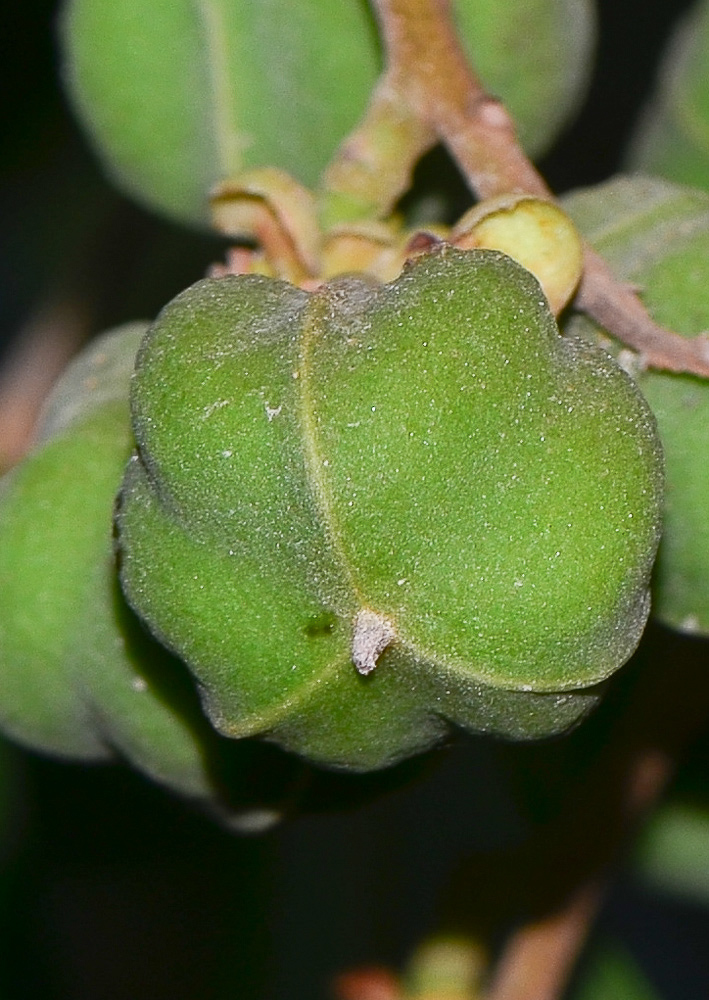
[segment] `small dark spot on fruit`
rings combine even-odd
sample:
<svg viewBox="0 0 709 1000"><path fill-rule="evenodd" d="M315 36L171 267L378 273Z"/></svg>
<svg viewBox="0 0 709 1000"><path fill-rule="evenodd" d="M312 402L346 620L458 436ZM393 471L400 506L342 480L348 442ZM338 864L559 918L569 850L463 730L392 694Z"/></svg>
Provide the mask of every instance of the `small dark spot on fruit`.
<svg viewBox="0 0 709 1000"><path fill-rule="evenodd" d="M312 616L306 624L304 630L307 636L311 638L316 638L326 636L333 632L337 623L337 617L335 613L330 611L326 611L316 615Z"/></svg>

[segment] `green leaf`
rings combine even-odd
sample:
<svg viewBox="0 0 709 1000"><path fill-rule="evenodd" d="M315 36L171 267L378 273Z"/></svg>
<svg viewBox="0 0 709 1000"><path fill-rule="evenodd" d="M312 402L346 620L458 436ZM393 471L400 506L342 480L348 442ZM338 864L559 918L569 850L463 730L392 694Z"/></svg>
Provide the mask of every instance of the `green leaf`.
<svg viewBox="0 0 709 1000"><path fill-rule="evenodd" d="M570 1000L660 1000L659 996L651 986L629 954L617 944L602 944L594 950L578 984L572 992Z"/></svg>
<svg viewBox="0 0 709 1000"><path fill-rule="evenodd" d="M647 823L635 848L634 859L635 868L642 880L657 888L709 905L709 870L706 862L709 857L709 812L705 809L674 802L663 807Z"/></svg>
<svg viewBox="0 0 709 1000"><path fill-rule="evenodd" d="M688 337L709 329L709 195L655 179L629 177L581 191L564 199L564 206L581 231L611 264L617 277L639 287L644 302L655 320ZM663 534L654 578L653 613L663 622L686 632L709 634L709 518L706 511L709 492L709 466L701 459L709 446L709 383L696 376L637 370L634 374L658 421L665 457L667 482ZM575 318L568 328L588 336L598 336L587 320ZM619 346L606 339L605 343L617 354Z"/></svg>
<svg viewBox="0 0 709 1000"><path fill-rule="evenodd" d="M661 70L657 92L642 118L631 148L628 162L631 169L658 174L676 182L709 189L709 3L697 4L683 20L669 44Z"/></svg>

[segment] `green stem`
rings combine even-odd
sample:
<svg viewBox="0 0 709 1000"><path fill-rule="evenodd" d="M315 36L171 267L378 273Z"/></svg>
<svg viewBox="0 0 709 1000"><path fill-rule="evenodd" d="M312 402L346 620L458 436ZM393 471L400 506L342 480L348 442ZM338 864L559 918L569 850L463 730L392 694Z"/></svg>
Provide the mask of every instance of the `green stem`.
<svg viewBox="0 0 709 1000"><path fill-rule="evenodd" d="M420 158L435 143L435 133L411 112L389 73L385 71L374 92L364 119L339 148L333 160L325 172L319 199L321 224L326 231L341 223L384 217L390 213L396 202L410 187L414 168Z"/></svg>

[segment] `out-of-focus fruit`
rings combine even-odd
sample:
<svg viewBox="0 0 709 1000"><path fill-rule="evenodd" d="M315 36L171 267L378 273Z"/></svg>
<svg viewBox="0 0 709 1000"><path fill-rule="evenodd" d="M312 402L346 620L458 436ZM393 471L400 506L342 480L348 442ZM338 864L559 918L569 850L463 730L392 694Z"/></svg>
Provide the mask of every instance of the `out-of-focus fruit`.
<svg viewBox="0 0 709 1000"><path fill-rule="evenodd" d="M69 0L65 9L62 34L67 87L78 116L111 175L124 190L152 208L184 222L206 225L209 221L208 195L213 185L255 168L278 167L313 187L338 146L363 115L380 69L381 53L373 18L362 0L272 0L267 4L244 0L153 0L148 4L134 0ZM491 92L505 100L517 121L523 143L535 156L548 146L585 93L594 35L594 9L591 0L512 0L502 5L495 0L455 0L454 12L475 65Z"/></svg>
<svg viewBox="0 0 709 1000"><path fill-rule="evenodd" d="M217 734L203 715L191 676L183 665L152 638L126 604L117 579L112 540L113 501L133 445L129 415L129 382L139 342L148 324L136 322L97 338L72 364L55 388L46 412L41 440L25 460L2 480L0 498L0 725L5 733L29 747L72 759L99 760L120 756L155 779L188 796L206 801L231 819L231 792L238 799L241 776L233 765L234 788L227 788L225 752L232 755L232 745ZM244 769L254 767L253 752L244 747ZM243 821L260 822L252 809Z"/></svg>

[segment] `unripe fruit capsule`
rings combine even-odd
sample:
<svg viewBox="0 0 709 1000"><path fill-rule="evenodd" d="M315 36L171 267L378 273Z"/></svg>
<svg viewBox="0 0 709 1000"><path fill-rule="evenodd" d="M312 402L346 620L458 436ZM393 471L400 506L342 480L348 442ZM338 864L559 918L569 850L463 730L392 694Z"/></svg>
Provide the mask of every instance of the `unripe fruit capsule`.
<svg viewBox="0 0 709 1000"><path fill-rule="evenodd" d="M198 678L209 714L221 732L234 736L261 734L320 763L356 769L377 768L432 745L452 724L520 739L563 731L595 702L598 685L631 656L648 614L648 580L658 541L662 492L662 459L653 418L631 380L604 352L580 340L561 338L535 278L503 253L444 249L416 258L390 286L359 278L338 279L309 294L278 280L246 275L199 282L168 305L145 338L133 383L133 420L138 449L125 477L119 521L124 587L130 601L159 637L185 659Z"/></svg>

